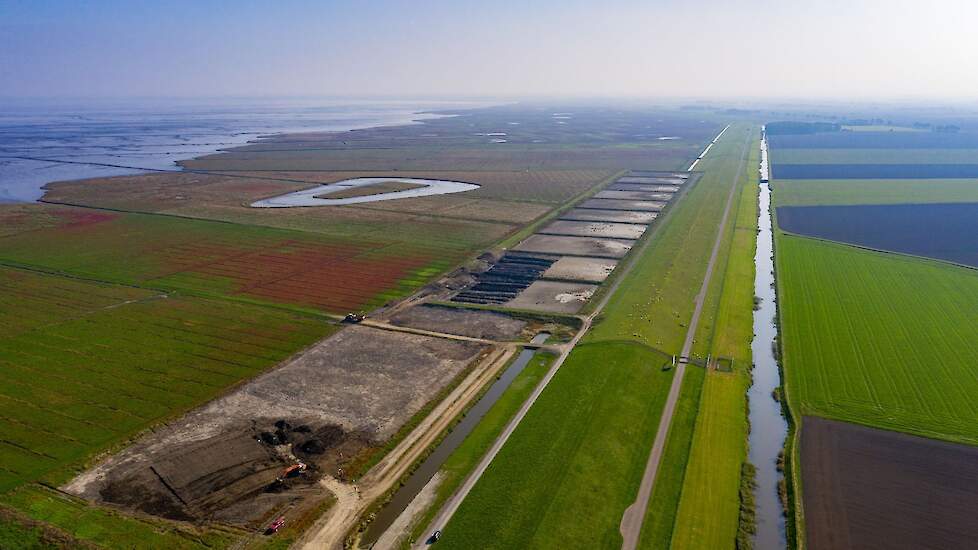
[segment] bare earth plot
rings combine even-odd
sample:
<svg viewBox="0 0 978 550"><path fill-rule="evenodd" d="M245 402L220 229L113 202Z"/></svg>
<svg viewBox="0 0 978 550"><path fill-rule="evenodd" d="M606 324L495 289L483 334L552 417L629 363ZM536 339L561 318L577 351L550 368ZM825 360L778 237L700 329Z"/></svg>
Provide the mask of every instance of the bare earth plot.
<svg viewBox="0 0 978 550"><path fill-rule="evenodd" d="M814 550L971 549L978 537L978 447L938 441L814 417L804 417L801 439L803 492L808 548Z"/></svg>
<svg viewBox="0 0 978 550"><path fill-rule="evenodd" d="M656 193L674 193L679 191L680 187L676 185L635 184L629 183L622 183L621 179L620 179L606 187L607 190L612 191L630 191Z"/></svg>
<svg viewBox="0 0 978 550"><path fill-rule="evenodd" d="M591 222L558 220L548 225L538 232L543 234L614 238L638 240L646 230L646 226L635 224L627 224L607 222Z"/></svg>
<svg viewBox="0 0 978 550"><path fill-rule="evenodd" d="M609 210L575 208L562 215L561 219L569 220L588 221L600 221L622 223L649 224L658 217L658 212L643 211Z"/></svg>
<svg viewBox="0 0 978 550"><path fill-rule="evenodd" d="M232 523L253 524L296 496L285 489L301 489L313 481L301 478L293 484L269 490L286 467L295 463L294 454L324 473L339 477L380 446L485 349L477 344L352 326L319 343L274 371L150 434L69 483L64 489L89 499L115 503L147 513L175 519L218 519Z"/></svg>
<svg viewBox="0 0 978 550"><path fill-rule="evenodd" d="M518 309L526 309L558 313L575 313L581 309L597 288L596 285L581 283L571 283L552 281L538 280L529 286L514 299L506 303L507 307Z"/></svg>
<svg viewBox="0 0 978 550"><path fill-rule="evenodd" d="M542 277L546 279L557 279L599 283L605 281L617 265L617 261L608 259L577 257L568 257L560 259L544 272Z"/></svg>
<svg viewBox="0 0 978 550"><path fill-rule="evenodd" d="M622 184L635 184L658 185L682 185L686 183L686 179L674 177L630 176L626 176L616 180L617 183Z"/></svg>
<svg viewBox="0 0 978 550"><path fill-rule="evenodd" d="M471 310L430 305L420 305L399 312L390 319L391 324L444 333L480 338L504 340L517 338L527 325L527 322L503 314L487 311Z"/></svg>
<svg viewBox="0 0 978 550"><path fill-rule="evenodd" d="M662 210L667 203L658 201L627 200L605 199L590 199L580 204L578 208L585 208L611 210L624 210L647 211L656 212Z"/></svg>
<svg viewBox="0 0 978 550"><path fill-rule="evenodd" d="M641 200L662 201L669 201L672 197L671 193L648 192L635 190L606 190L598 193L594 196L597 199Z"/></svg>
<svg viewBox="0 0 978 550"><path fill-rule="evenodd" d="M565 255L586 256L618 259L624 257L632 247L633 240L551 235L541 235L537 234L528 238L513 249L519 251Z"/></svg>

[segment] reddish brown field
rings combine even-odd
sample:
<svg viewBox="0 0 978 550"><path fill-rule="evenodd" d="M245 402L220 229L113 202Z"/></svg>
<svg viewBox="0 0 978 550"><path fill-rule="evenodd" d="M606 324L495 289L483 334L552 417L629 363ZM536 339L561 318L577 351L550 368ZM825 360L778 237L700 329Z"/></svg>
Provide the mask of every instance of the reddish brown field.
<svg viewBox="0 0 978 550"><path fill-rule="evenodd" d="M457 260L462 251L432 248L423 243L336 238L325 235L157 215L110 212L95 209L37 205L0 222L16 223L23 218L32 229L5 236L0 252L0 261L100 280L211 295L247 297L264 301L341 313L380 305L393 298L406 294Z"/></svg>
<svg viewBox="0 0 978 550"><path fill-rule="evenodd" d="M815 417L804 417L801 443L803 495L809 550L825 550L974 549L978 539L978 447L949 443Z"/></svg>
<svg viewBox="0 0 978 550"><path fill-rule="evenodd" d="M229 294L250 296L282 303L304 305L332 311L352 310L364 307L374 297L396 288L400 281L427 264L429 259L423 256L406 257L390 256L381 260L358 257L366 251L379 248L312 243L299 241L283 241L257 248L190 243L160 251L160 256L170 269L161 278L179 275L182 280L197 278L225 280L234 285Z"/></svg>
<svg viewBox="0 0 978 550"><path fill-rule="evenodd" d="M112 212L80 209L67 207L61 208L47 208L32 204L5 205L0 210L0 237L13 235L45 228L61 228L66 229L81 228L115 219L118 215Z"/></svg>

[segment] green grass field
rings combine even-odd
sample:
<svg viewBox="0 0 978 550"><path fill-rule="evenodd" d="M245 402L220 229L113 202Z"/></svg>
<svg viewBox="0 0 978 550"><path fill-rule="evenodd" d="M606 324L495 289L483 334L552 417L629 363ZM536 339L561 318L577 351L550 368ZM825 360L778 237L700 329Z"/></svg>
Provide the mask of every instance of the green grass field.
<svg viewBox="0 0 978 550"><path fill-rule="evenodd" d="M650 550L668 548L677 524L678 505L685 490L684 475L694 435L698 409L701 405L702 391L707 371L699 367L692 367L686 371L680 397L676 407L666 445L658 471L654 489L647 508L638 544L638 548Z"/></svg>
<svg viewBox="0 0 978 550"><path fill-rule="evenodd" d="M659 369L669 358L642 345L627 343L596 343L582 345L573 352L447 526L442 543L448 548L620 548L621 540L618 527L623 509L633 501L673 372Z"/></svg>
<svg viewBox="0 0 978 550"><path fill-rule="evenodd" d="M734 124L712 149L708 158L696 167L705 171L701 179L672 210L667 221L656 230L653 239L640 257L630 259L635 265L628 278L622 281L617 292L588 336L587 341L632 339L672 354L680 353L694 305L694 299L703 278L729 191L735 177L746 134L746 126Z"/></svg>
<svg viewBox="0 0 978 550"><path fill-rule="evenodd" d="M0 296L7 306L0 315L4 325L14 328L0 335L0 471L0 491L43 478L59 484L96 451L127 440L134 433L210 399L234 383L256 375L336 329L321 320L283 310L219 301L161 295L147 290L90 282L0 267Z"/></svg>
<svg viewBox="0 0 978 550"><path fill-rule="evenodd" d="M200 530L174 523L145 519L138 519L118 513L108 508L93 505L42 486L30 485L0 496L0 505L9 506L37 521L41 521L70 534L76 540L111 550L129 550L137 548L166 548L176 550L198 550L226 547L231 544L234 535L230 532L214 529ZM6 526L0 525L0 534L5 530L23 534L25 529L10 521ZM22 547L0 545L4 549Z"/></svg>
<svg viewBox="0 0 978 550"><path fill-rule="evenodd" d="M796 205L894 204L909 203L933 203L978 202L978 181L962 179L910 180L774 180L771 185L779 206Z"/></svg>
<svg viewBox="0 0 978 550"><path fill-rule="evenodd" d="M793 406L798 414L812 414L936 438L978 444L978 406L973 398L978 390L978 304L978 272L933 261L856 249L849 246L780 234L776 236L784 363Z"/></svg>

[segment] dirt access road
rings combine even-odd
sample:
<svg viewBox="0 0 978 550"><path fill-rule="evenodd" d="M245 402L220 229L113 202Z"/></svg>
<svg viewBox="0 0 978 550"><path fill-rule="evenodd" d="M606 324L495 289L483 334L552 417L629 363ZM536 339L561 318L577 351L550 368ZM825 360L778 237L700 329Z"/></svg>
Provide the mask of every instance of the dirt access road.
<svg viewBox="0 0 978 550"><path fill-rule="evenodd" d="M623 537L622 550L632 550L636 548L651 494L654 488L655 480L682 386L686 364L681 361L678 366L660 419L660 423L639 489L636 501L625 510L620 526L620 531ZM718 231L700 290L695 299L695 306L681 354L682 357L689 357L700 317L724 235L734 197L739 188L738 184L745 168L751 133L748 131L742 150L738 169L728 197Z"/></svg>
<svg viewBox="0 0 978 550"><path fill-rule="evenodd" d="M444 399L431 411L419 425L356 484L346 484L325 476L320 483L336 495L337 501L330 509L293 547L313 550L342 548L346 536L356 525L359 518L373 502L395 486L408 469L433 443L480 391L508 362L519 347L514 344L498 346Z"/></svg>
<svg viewBox="0 0 978 550"><path fill-rule="evenodd" d="M614 281L591 313L582 318L582 327L570 342L562 346L560 354L544 377L516 414L507 425L476 467L465 480L456 492L447 500L426 531L424 536L412 548L419 549L425 548L427 536L436 531L443 530L461 504L475 485L541 394L555 375L573 349L588 331L594 320L603 310L607 303L617 290L621 282L628 276L636 262L632 261L627 263L621 273ZM643 254L654 236L654 229L652 234L642 241L633 252L635 259ZM658 222L659 228L667 220L673 211L670 207ZM728 125L718 134L717 139L728 129Z"/></svg>

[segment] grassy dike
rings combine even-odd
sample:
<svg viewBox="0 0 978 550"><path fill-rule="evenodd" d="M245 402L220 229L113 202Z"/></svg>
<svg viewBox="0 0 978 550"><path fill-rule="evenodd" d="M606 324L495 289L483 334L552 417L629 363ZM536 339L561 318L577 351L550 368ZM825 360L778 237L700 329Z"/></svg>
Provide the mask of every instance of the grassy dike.
<svg viewBox="0 0 978 550"><path fill-rule="evenodd" d="M713 199L714 217L718 225L731 185L736 183L741 189L735 196L694 342L693 355L704 359L709 355L733 358L736 372L724 373L693 367L687 371L682 392L639 541L639 547L645 549L669 548L671 543L681 547L701 548L699 541L706 531L715 532L722 518L706 518L697 507L703 506L703 501L693 502L692 498L707 499L717 503L733 503L733 528L737 525L739 469L746 453L746 427L745 403L749 375L753 298L753 254L756 235L756 178L752 169L759 154L754 150L758 137L755 129L751 131L751 151L740 179L735 181L744 143L745 129L742 125L737 136L737 146L700 165L715 181L722 199ZM716 460L724 460L736 468L732 501L715 484ZM709 449L715 444L712 438L721 431L730 447ZM707 456L708 463L703 464L699 455L714 452L733 453L724 457ZM724 535L714 535L715 540L724 540ZM710 241L716 238L716 224Z"/></svg>
<svg viewBox="0 0 978 550"><path fill-rule="evenodd" d="M665 221L605 309L596 326L566 362L449 523L439 545L456 548L552 548L575 547L619 548L622 542L618 528L623 510L634 500L674 371L660 369L670 355L679 352L722 214L746 141L748 125L733 125L711 151L710 163L700 163L707 172ZM692 367L675 422L688 426L676 431L692 433L704 371ZM677 509L678 493L669 506Z"/></svg>
<svg viewBox="0 0 978 550"><path fill-rule="evenodd" d="M725 271L718 281L723 287L719 289L711 288L711 298L718 289L719 299L706 335L700 330L697 340L713 357L733 358L733 372L707 371L684 478L680 503L671 541L672 548L733 548L737 536L741 503L739 493L742 467L747 453L747 403L746 392L750 384L751 342L753 333L754 255L756 244L758 206L756 176L753 170L747 169L740 180L741 190L738 200L735 222L730 230ZM752 168L757 164L759 153L755 139L747 167Z"/></svg>

